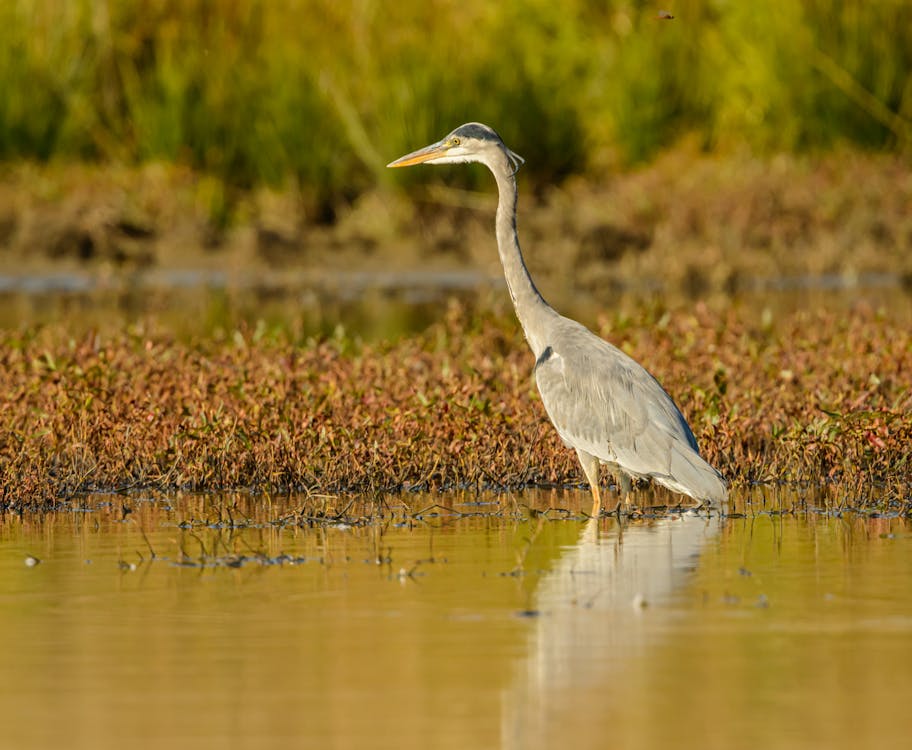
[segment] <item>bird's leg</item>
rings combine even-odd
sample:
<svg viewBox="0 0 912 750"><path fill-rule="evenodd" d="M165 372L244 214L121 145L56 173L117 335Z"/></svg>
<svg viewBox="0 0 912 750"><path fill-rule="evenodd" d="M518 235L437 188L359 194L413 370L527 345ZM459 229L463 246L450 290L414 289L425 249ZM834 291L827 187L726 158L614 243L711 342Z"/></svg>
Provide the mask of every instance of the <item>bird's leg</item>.
<svg viewBox="0 0 912 750"><path fill-rule="evenodd" d="M619 471L617 476L618 480L618 485L621 497L627 510L629 511L632 501L632 494L633 486L632 479L629 475L622 471Z"/></svg>
<svg viewBox="0 0 912 750"><path fill-rule="evenodd" d="M599 486L599 459L577 448L576 451L581 465L588 481L593 498L592 516L598 516L601 509L601 500Z"/></svg>
<svg viewBox="0 0 912 750"><path fill-rule="evenodd" d="M594 483L590 483L590 487L593 498L593 504L591 514L593 517L597 517L600 513L601 509L601 500L598 479Z"/></svg>
<svg viewBox="0 0 912 750"><path fill-rule="evenodd" d="M625 510L629 511L631 503L632 483L631 477L624 472L617 466L613 464L609 467L616 484L618 495L618 499L612 512L620 517L623 505Z"/></svg>

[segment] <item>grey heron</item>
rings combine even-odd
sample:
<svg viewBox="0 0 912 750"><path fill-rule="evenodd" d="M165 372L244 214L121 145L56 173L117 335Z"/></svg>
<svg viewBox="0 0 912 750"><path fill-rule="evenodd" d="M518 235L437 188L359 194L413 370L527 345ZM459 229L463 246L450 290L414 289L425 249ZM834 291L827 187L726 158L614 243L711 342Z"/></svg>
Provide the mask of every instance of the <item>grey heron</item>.
<svg viewBox="0 0 912 750"><path fill-rule="evenodd" d="M701 504L721 505L728 497L724 478L700 456L694 434L676 404L656 379L631 357L575 321L559 314L542 297L527 270L518 240L516 219L517 189L515 175L524 160L509 149L491 127L477 122L461 125L439 141L391 162L388 167L404 167L419 164L483 163L493 173L500 194L496 214L496 235L500 258L515 311L535 359L534 375L546 412L564 443L575 449L593 495L593 515L600 511L599 466L604 463L616 474L626 501L633 479L652 480L677 493L686 494Z"/></svg>

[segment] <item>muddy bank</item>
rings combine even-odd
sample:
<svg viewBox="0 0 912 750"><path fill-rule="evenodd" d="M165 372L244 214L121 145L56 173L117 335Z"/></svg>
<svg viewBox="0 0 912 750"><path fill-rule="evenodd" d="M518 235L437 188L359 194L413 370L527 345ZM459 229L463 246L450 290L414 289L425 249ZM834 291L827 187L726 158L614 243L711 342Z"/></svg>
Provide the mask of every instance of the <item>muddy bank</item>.
<svg viewBox="0 0 912 750"><path fill-rule="evenodd" d="M895 157L846 152L801 159L789 155L762 161L745 154L709 158L682 146L642 170L594 179L574 178L558 188L532 192L520 181L520 231L531 270L555 291L642 288L737 291L782 278L807 277L852 280L884 273L901 284L912 278L912 167ZM23 273L81 273L111 279L146 271L212 271L224 276L226 284L258 274L288 275L288 279L315 278L328 273L470 272L487 279L500 276L492 229L494 192L474 193L448 187L448 170L428 168L408 190L391 180L385 189L358 196L346 205L318 205L303 187L249 191L232 190L216 180L174 167L150 165L141 168L8 166L0 177L0 270L12 290Z"/></svg>

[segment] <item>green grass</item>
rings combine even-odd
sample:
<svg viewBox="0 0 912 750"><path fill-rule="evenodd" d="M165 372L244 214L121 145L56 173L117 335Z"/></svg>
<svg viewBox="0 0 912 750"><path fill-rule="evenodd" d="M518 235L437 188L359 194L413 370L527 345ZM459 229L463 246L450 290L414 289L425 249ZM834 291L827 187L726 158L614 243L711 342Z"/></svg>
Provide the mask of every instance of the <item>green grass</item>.
<svg viewBox="0 0 912 750"><path fill-rule="evenodd" d="M908 150L912 134L912 6L901 2L862 3L825 0L768 5L701 0L668 3L675 20L658 20L652 2L489 2L482 0L389 3L274 0L184 1L6 0L0 12L0 159L137 162L153 160L181 163L217 177L233 188L293 181L318 203L349 199L387 179L384 163L469 119L491 122L517 151L531 157L528 172L540 185L570 175L644 160L684 136L695 134L706 148L748 146L765 151L821 149L845 141L869 148ZM471 171L456 179L478 180Z"/></svg>

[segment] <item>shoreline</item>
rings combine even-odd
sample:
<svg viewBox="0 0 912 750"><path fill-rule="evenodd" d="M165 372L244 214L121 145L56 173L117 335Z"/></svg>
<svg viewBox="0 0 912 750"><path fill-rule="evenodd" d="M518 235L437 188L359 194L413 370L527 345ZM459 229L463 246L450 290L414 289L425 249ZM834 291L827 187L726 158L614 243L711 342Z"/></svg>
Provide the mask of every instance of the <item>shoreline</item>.
<svg viewBox="0 0 912 750"><path fill-rule="evenodd" d="M657 287L689 293L734 291L781 278L852 280L884 274L912 287L912 166L895 156L849 151L812 157L780 156L761 160L746 154L707 157L682 145L637 171L607 175L601 180L577 177L537 194L520 184L519 229L529 270L559 291ZM447 171L428 172L407 190L390 186L369 192L334 210L331 224L309 206L302 187L234 191L209 177L162 163L137 167L7 165L0 174L0 273L8 279L56 274L118 280L142 274L223 274L229 278L321 278L338 274L473 274L480 278L501 276L493 238L494 193L447 188Z"/></svg>

